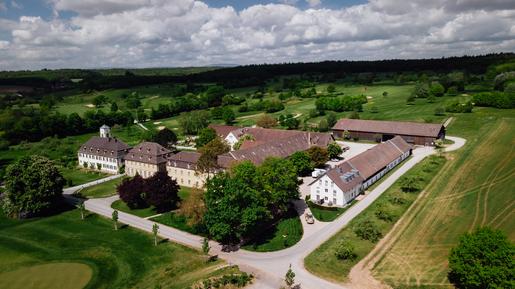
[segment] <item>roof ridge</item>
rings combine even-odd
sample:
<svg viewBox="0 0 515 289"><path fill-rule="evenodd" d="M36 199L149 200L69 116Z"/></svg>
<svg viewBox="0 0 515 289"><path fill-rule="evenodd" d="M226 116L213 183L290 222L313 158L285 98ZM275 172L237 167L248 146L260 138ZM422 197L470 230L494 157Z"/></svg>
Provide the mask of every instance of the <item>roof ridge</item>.
<svg viewBox="0 0 515 289"><path fill-rule="evenodd" d="M389 140L387 141L394 145L394 147L398 149L401 153L404 153L393 141Z"/></svg>

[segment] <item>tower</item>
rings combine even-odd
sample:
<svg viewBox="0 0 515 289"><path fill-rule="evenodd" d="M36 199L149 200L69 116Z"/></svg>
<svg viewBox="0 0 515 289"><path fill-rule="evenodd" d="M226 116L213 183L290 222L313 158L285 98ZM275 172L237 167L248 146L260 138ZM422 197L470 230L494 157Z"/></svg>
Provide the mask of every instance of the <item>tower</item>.
<svg viewBox="0 0 515 289"><path fill-rule="evenodd" d="M112 136L111 135L110 127L104 124L104 125L100 127L100 137L104 138L108 138Z"/></svg>

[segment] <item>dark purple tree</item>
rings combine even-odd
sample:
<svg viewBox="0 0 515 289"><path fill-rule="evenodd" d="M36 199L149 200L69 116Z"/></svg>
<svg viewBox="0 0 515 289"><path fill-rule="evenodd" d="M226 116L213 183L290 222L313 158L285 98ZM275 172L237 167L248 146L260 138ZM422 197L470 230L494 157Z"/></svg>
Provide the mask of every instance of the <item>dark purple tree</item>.
<svg viewBox="0 0 515 289"><path fill-rule="evenodd" d="M146 182L141 176L137 175L135 177L131 178L124 179L117 187L117 191L121 199L126 203L129 208L134 209L143 208L148 207L148 203L146 201Z"/></svg>
<svg viewBox="0 0 515 289"><path fill-rule="evenodd" d="M170 178L166 172L157 172L151 177L145 180L146 186L146 199L149 204L155 207L157 212L164 212L169 210L173 208L177 203L179 201L178 192L180 188L176 181Z"/></svg>

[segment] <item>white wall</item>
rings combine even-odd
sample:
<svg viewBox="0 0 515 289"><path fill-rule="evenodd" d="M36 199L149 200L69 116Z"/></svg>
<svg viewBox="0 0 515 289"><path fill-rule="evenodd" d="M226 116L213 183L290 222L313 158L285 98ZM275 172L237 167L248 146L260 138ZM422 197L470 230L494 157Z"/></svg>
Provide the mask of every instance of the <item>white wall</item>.
<svg viewBox="0 0 515 289"><path fill-rule="evenodd" d="M310 188L311 196L311 200L315 202L323 198L325 206L330 202L335 206L344 206L355 198L359 194L360 190L360 186L359 184L355 187L349 191L343 192L326 174L313 183Z"/></svg>
<svg viewBox="0 0 515 289"><path fill-rule="evenodd" d="M78 153L79 166L83 168L86 161L88 169L91 169L91 163L93 163L93 170L97 170L97 163L100 163L102 166L100 171L114 174L118 173L119 167L123 164L121 159L114 158L102 157L94 155L80 152L82 153Z"/></svg>
<svg viewBox="0 0 515 289"><path fill-rule="evenodd" d="M233 146L238 142L238 139L234 135L233 133L229 133L226 137L225 139L228 144L230 145L231 149L232 150L233 150Z"/></svg>

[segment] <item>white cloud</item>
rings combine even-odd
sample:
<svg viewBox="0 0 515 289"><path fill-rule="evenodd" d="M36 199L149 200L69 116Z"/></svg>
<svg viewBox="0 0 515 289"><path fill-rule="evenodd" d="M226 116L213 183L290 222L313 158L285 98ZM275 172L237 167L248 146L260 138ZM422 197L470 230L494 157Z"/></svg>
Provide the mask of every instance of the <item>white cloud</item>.
<svg viewBox="0 0 515 289"><path fill-rule="evenodd" d="M306 0L306 1L310 7L314 7L318 6L323 2L320 0Z"/></svg>
<svg viewBox="0 0 515 289"><path fill-rule="evenodd" d="M286 4L255 5L238 12L233 7L213 8L200 1L188 0L111 0L107 1L93 0L52 0L55 11L73 11L78 15L67 20L59 17L48 20L38 17L21 17L17 22L0 18L0 38L3 31L9 31L12 39L1 39L0 65L9 69L53 67L98 67L117 66L121 67L209 65L215 63L250 63L302 61L315 61L329 59L367 59L433 57L506 51L515 51L515 9L502 0L490 4L477 0L439 0L431 1L415 0L408 2L397 0L373 0L369 3L340 9L312 8L305 10Z"/></svg>
<svg viewBox="0 0 515 289"><path fill-rule="evenodd" d="M11 7L15 8L16 9L23 9L23 5L15 1L11 1L10 3Z"/></svg>

